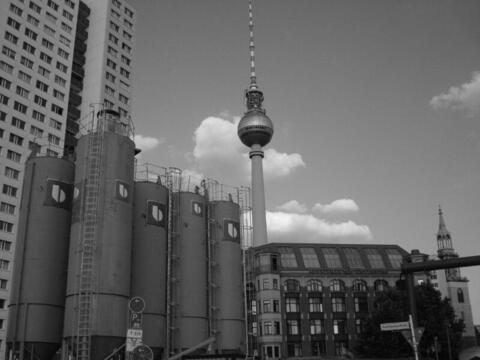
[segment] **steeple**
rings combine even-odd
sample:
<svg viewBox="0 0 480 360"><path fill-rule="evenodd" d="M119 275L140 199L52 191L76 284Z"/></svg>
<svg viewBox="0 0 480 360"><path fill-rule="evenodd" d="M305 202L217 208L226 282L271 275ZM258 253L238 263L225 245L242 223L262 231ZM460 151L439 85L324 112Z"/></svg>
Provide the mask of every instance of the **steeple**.
<svg viewBox="0 0 480 360"><path fill-rule="evenodd" d="M456 256L452 244L451 235L446 226L445 220L444 220L442 208L439 205L439 212L438 210L439 218L439 226L437 234L437 238L438 254L440 258L451 257Z"/></svg>

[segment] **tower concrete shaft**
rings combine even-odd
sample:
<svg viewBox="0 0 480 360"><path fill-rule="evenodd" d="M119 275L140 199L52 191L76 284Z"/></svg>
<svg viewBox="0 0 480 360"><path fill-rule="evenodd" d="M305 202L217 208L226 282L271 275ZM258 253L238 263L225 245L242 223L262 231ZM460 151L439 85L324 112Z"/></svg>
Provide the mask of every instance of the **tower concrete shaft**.
<svg viewBox="0 0 480 360"><path fill-rule="evenodd" d="M263 173L263 161L264 153L260 145L252 145L249 155L251 160L251 168L252 202L253 235L253 246L255 247L263 245L267 243L266 212Z"/></svg>

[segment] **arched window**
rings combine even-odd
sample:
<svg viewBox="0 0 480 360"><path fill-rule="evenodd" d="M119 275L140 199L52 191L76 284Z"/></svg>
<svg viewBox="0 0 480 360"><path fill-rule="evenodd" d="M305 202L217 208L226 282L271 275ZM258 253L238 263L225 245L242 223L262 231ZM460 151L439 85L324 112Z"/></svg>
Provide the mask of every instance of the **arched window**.
<svg viewBox="0 0 480 360"><path fill-rule="evenodd" d="M300 290L300 285L298 281L293 279L289 279L284 282L284 290L287 292L299 292Z"/></svg>
<svg viewBox="0 0 480 360"><path fill-rule="evenodd" d="M322 284L320 280L314 279L312 279L307 282L307 290L310 292L321 292L322 290Z"/></svg>
<svg viewBox="0 0 480 360"><path fill-rule="evenodd" d="M388 287L388 282L385 280L381 279L374 281L374 290L378 292L385 291Z"/></svg>
<svg viewBox="0 0 480 360"><path fill-rule="evenodd" d="M345 285L343 281L338 279L335 279L330 281L330 291L333 292L344 292L345 290Z"/></svg>
<svg viewBox="0 0 480 360"><path fill-rule="evenodd" d="M367 285L365 281L360 279L355 279L353 283L353 291L356 292L366 292L367 290Z"/></svg>
<svg viewBox="0 0 480 360"><path fill-rule="evenodd" d="M464 303L464 294L462 289L460 288L458 288L457 291L457 295L458 303Z"/></svg>

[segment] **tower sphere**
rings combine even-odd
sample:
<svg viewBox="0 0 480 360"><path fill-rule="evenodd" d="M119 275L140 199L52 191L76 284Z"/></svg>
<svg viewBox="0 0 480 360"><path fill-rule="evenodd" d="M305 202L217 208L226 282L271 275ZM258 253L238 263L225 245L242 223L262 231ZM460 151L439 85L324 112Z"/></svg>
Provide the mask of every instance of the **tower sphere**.
<svg viewBox="0 0 480 360"><path fill-rule="evenodd" d="M272 122L269 117L265 115L264 111L255 108L247 111L240 121L238 127L238 135L243 144L249 147L253 145L259 145L262 147L268 144L272 137L274 131Z"/></svg>

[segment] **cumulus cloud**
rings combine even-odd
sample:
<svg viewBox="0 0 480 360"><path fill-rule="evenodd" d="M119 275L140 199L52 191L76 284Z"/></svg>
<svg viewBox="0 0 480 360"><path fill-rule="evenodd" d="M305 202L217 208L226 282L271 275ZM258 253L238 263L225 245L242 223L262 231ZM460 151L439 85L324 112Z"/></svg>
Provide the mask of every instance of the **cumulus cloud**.
<svg viewBox="0 0 480 360"><path fill-rule="evenodd" d="M459 86L453 86L449 88L447 92L441 94L433 97L430 102L430 105L435 109L449 108L455 110L463 110L467 112L469 116L472 116L480 114L480 71L478 71L473 73L471 80Z"/></svg>
<svg viewBox="0 0 480 360"><path fill-rule="evenodd" d="M326 204L316 203L311 210L325 214L330 214L334 215L347 213L358 212L359 208L355 201L351 199L339 199L335 200L329 204Z"/></svg>
<svg viewBox="0 0 480 360"><path fill-rule="evenodd" d="M194 133L193 139L195 144L193 151L190 155L195 171L208 175L210 177L218 177L225 181L240 183L244 183L248 181L250 172L250 161L248 155L248 150L239 140L237 134L237 128L240 118L234 116L232 120L228 120L218 117L208 117L202 121ZM265 151L264 167L265 179L271 179L286 176L290 174L298 168L306 166L300 154L290 154L278 152L274 149L270 148Z"/></svg>
<svg viewBox="0 0 480 360"><path fill-rule="evenodd" d="M134 140L136 147L142 150L143 151L147 151L151 150L155 148L159 145L163 143L164 143L165 139L161 138L157 138L138 134L134 136Z"/></svg>
<svg viewBox="0 0 480 360"><path fill-rule="evenodd" d="M276 210L289 213L303 213L307 212L307 206L304 204L299 203L297 200L292 200L276 207Z"/></svg>
<svg viewBox="0 0 480 360"><path fill-rule="evenodd" d="M320 242L341 241L350 242L372 240L372 235L370 228L366 225L359 225L352 221L336 223L327 221L310 214L289 213L280 211L274 212L267 212L267 225L269 242Z"/></svg>

